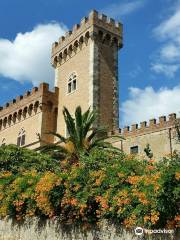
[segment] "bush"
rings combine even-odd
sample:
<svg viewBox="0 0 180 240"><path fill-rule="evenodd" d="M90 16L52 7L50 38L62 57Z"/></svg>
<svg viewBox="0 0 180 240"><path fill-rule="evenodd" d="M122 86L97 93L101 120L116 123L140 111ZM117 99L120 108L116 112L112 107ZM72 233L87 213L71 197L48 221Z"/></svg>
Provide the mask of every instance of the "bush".
<svg viewBox="0 0 180 240"><path fill-rule="evenodd" d="M37 172L50 171L54 171L59 169L60 168L59 161L56 160L45 154L41 154L37 152L23 148L20 148L14 145L9 145L7 146L1 146L0 149L0 171L10 171L14 174L15 174L26 171L27 170L31 170L33 169L39 171Z"/></svg>
<svg viewBox="0 0 180 240"><path fill-rule="evenodd" d="M95 149L88 155L81 155L79 163L71 164L66 160L57 163L50 161L46 155L42 155L37 153L33 153L37 160L37 167L31 156L30 159L15 164L10 160L10 167L2 172L0 176L1 199L0 206L0 216L3 217L9 215L18 219L22 219L26 216L37 216L51 218L55 216L60 217L61 221L87 224L96 223L103 218L124 224L126 227L139 226L154 228L161 227L177 227L178 222L179 192L178 182L180 177L180 156L174 155L172 159L165 159L158 163L153 160L139 160L133 156L128 156L122 153ZM27 167L26 171L22 172L21 163L23 168ZM41 171L41 160L44 164ZM30 167L27 166L30 161ZM13 171L17 172L16 176Z"/></svg>

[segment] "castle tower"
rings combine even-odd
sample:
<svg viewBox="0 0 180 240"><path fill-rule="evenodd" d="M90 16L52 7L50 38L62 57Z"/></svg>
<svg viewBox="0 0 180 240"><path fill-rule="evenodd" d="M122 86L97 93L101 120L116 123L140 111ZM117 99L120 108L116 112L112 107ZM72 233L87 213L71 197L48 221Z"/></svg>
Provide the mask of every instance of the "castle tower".
<svg viewBox="0 0 180 240"><path fill-rule="evenodd" d="M63 118L62 112L63 106L67 107L71 113L74 113L75 108L79 105L81 106L83 111L85 111L90 107L98 112L98 125L105 126L110 130L114 130L118 128L119 113L118 104L118 49L122 47L122 26L120 23L116 23L112 18L108 19L107 16L98 14L99 13L94 10L90 13L88 18L83 18L80 24L74 26L72 31L67 32L65 36L60 38L59 41L54 43L52 49L52 64L55 69L55 84L59 89L59 100L57 130L59 132L66 135L66 127Z"/></svg>

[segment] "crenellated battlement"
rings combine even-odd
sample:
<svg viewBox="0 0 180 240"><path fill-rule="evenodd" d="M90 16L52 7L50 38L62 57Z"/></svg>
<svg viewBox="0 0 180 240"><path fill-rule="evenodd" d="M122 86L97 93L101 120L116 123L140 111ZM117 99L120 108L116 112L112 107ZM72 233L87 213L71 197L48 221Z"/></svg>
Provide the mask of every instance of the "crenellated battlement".
<svg viewBox="0 0 180 240"><path fill-rule="evenodd" d="M68 56L66 55L71 55L73 51L76 51L78 47L80 47L83 43L87 43L89 38L94 38L94 37L99 35L100 39L101 37L103 41L105 41L107 37L109 42L117 44L119 48L122 47L122 24L118 22L111 18L108 18L105 14L101 14L94 10L92 10L89 15L88 17L84 17L81 21L80 24L76 24L73 26L72 31L70 31L66 32L65 36L60 37L58 42L53 43L52 48L52 64L55 68L58 61L59 62L60 62Z"/></svg>
<svg viewBox="0 0 180 240"><path fill-rule="evenodd" d="M19 121L38 113L38 112L43 110L42 109L43 105L48 105L48 103L50 107L55 106L57 109L58 95L58 88L55 88L53 92L49 90L49 84L45 83L41 83L39 87L35 87L30 91L26 91L24 95L17 96L16 98L11 101L6 103L3 107L0 107L0 130L2 130L8 127L9 127Z"/></svg>
<svg viewBox="0 0 180 240"><path fill-rule="evenodd" d="M42 83L38 86L40 87L35 87L30 91L26 91L24 95L20 95L15 98L17 99L10 100L12 101L6 103L4 106L0 106L0 117L4 115L7 111L9 111L13 108L14 108L18 107L19 103L21 105L27 103L25 102L29 102L33 99L42 96L44 94L58 94L58 88L55 88L53 93L49 89L49 84L45 83Z"/></svg>
<svg viewBox="0 0 180 240"><path fill-rule="evenodd" d="M119 129L115 131L109 133L109 136L117 135L121 135L125 137L131 137L139 135L141 135L154 132L159 131L170 128L174 126L176 122L179 122L180 124L180 118L177 118L176 113L172 113L167 116L160 116L158 120L156 119L150 119L149 122L145 121L144 121L139 124L133 124L130 126L126 126L122 129Z"/></svg>

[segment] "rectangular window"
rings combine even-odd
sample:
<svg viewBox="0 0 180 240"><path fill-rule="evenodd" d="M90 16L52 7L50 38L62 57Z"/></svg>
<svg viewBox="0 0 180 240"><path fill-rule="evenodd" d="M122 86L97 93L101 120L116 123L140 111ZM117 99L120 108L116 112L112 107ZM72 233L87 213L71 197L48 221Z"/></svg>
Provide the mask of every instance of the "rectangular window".
<svg viewBox="0 0 180 240"><path fill-rule="evenodd" d="M76 90L76 80L73 80L73 90Z"/></svg>
<svg viewBox="0 0 180 240"><path fill-rule="evenodd" d="M21 140L21 146L25 145L25 135L22 135Z"/></svg>
<svg viewBox="0 0 180 240"><path fill-rule="evenodd" d="M17 146L19 147L21 143L21 137L18 137L17 140Z"/></svg>
<svg viewBox="0 0 180 240"><path fill-rule="evenodd" d="M68 85L68 93L71 93L71 81Z"/></svg>
<svg viewBox="0 0 180 240"><path fill-rule="evenodd" d="M130 148L130 153L133 154L138 154L138 146L134 146Z"/></svg>

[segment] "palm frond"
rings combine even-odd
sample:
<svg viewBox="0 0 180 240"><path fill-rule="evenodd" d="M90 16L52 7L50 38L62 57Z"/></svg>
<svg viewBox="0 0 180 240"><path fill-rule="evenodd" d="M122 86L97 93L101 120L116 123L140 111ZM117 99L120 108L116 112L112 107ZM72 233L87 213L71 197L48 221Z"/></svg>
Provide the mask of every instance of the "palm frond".
<svg viewBox="0 0 180 240"><path fill-rule="evenodd" d="M93 111L88 113L90 114L88 115L86 120L83 124L83 137L85 138L90 130L90 129L94 123L96 119L96 116L94 112Z"/></svg>
<svg viewBox="0 0 180 240"><path fill-rule="evenodd" d="M67 153L67 151L63 146L54 144L50 144L48 145L42 146L39 148L40 152L47 153L51 151L56 151L54 150L59 151L60 151L64 153Z"/></svg>
<svg viewBox="0 0 180 240"><path fill-rule="evenodd" d="M79 148L80 147L82 146L83 138L83 121L81 108L79 105L76 109L75 114L76 129L78 141Z"/></svg>
<svg viewBox="0 0 180 240"><path fill-rule="evenodd" d="M58 133L54 132L48 132L45 134L50 134L56 136L58 138L59 138L60 141L57 142L61 142L66 143L67 141L67 139L65 137Z"/></svg>
<svg viewBox="0 0 180 240"><path fill-rule="evenodd" d="M87 138L89 142L95 137L97 137L98 139L98 137L102 140L106 139L106 135L107 131L106 128L99 128L93 129L93 128L89 130L93 132L87 137L89 138Z"/></svg>
<svg viewBox="0 0 180 240"><path fill-rule="evenodd" d="M76 131L75 132L76 128L75 130L75 124L74 119L71 115L66 107L64 107L63 112L64 118L67 128L67 129L69 133L70 137L73 137L71 138L76 137L74 136Z"/></svg>

